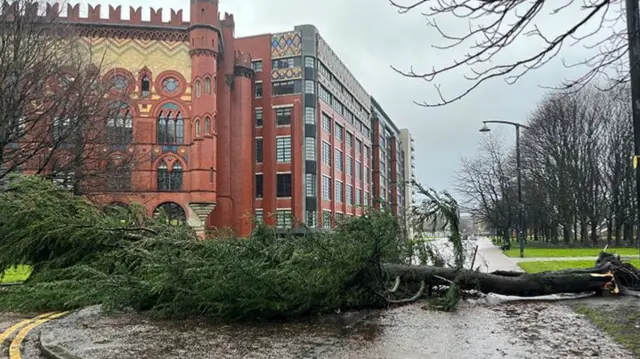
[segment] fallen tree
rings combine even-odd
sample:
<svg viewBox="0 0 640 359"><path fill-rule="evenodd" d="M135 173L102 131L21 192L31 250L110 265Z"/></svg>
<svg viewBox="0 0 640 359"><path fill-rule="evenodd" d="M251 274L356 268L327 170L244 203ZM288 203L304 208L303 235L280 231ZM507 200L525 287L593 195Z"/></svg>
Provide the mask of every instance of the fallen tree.
<svg viewBox="0 0 640 359"><path fill-rule="evenodd" d="M424 207L432 215L444 216L454 223L450 241L455 255L451 266L425 243L412 243L403 239L396 219L387 214L376 212L345 222L331 232L310 231L307 235L281 238L272 228L258 226L251 238L229 238L202 241L185 225L173 226L160 219L148 218L137 212L103 211L101 207L64 191L49 181L35 177L22 177L11 181L6 191L0 192L0 271L21 263L38 268L22 286L3 288L0 297L0 309L23 310L67 310L100 303L107 309L131 308L164 317L207 316L228 320L267 319L283 318L357 308L386 306L413 302L426 297L438 297L441 309L452 310L465 290L524 296L609 290L617 294L622 288L638 290L638 271L615 256L603 254L594 268L534 274L507 272L482 273L476 269L466 269L462 240L457 232L457 207L452 197L429 192L429 205ZM420 257L421 265L412 264L414 257Z"/></svg>

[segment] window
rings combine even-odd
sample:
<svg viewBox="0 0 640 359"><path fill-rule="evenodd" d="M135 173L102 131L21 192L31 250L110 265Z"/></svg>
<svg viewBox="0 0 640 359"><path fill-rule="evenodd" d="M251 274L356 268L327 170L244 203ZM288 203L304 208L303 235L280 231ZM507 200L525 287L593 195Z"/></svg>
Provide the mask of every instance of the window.
<svg viewBox="0 0 640 359"><path fill-rule="evenodd" d="M316 178L315 174L312 174L309 173L305 174L305 192L307 197L316 197L317 193L317 187Z"/></svg>
<svg viewBox="0 0 640 359"><path fill-rule="evenodd" d="M322 178L322 189L321 187L322 195L322 199L325 200L331 200L331 178L323 175Z"/></svg>
<svg viewBox="0 0 640 359"><path fill-rule="evenodd" d="M344 141L344 128L343 126L336 123L335 126L335 135L338 140L343 141Z"/></svg>
<svg viewBox="0 0 640 359"><path fill-rule="evenodd" d="M168 103L163 106L158 116L157 123L157 142L163 144L183 144L184 121L183 116L178 106L172 103Z"/></svg>
<svg viewBox="0 0 640 359"><path fill-rule="evenodd" d="M342 213L336 213L335 216L335 223L338 225L342 224L344 221L344 214Z"/></svg>
<svg viewBox="0 0 640 359"><path fill-rule="evenodd" d="M282 69L296 67L300 67L301 65L301 58L299 57L292 57L288 58L276 59L272 60L272 68L275 69Z"/></svg>
<svg viewBox="0 0 640 359"><path fill-rule="evenodd" d="M179 204L172 202L166 202L155 208L153 215L154 217L163 216L166 221L170 224L175 226L186 222L186 214L183 208Z"/></svg>
<svg viewBox="0 0 640 359"><path fill-rule="evenodd" d="M256 149L255 147L256 153L256 162L258 163L262 163L263 161L263 139L261 138L259 138L255 140L256 142Z"/></svg>
<svg viewBox="0 0 640 359"><path fill-rule="evenodd" d="M72 124L71 119L67 118L61 118L57 117L53 119L52 129L54 142L58 143L63 142L67 142L71 140Z"/></svg>
<svg viewBox="0 0 640 359"><path fill-rule="evenodd" d="M276 140L276 158L278 163L287 163L291 162L292 155L291 152L291 137L277 137Z"/></svg>
<svg viewBox="0 0 640 359"><path fill-rule="evenodd" d="M369 147L365 145L364 148L364 156L366 159L370 159L370 149Z"/></svg>
<svg viewBox="0 0 640 359"><path fill-rule="evenodd" d="M351 205L353 204L353 186L349 184L348 184L346 188L346 204Z"/></svg>
<svg viewBox="0 0 640 359"><path fill-rule="evenodd" d="M331 77L331 74L327 67L323 64L321 63L319 63L319 73L328 79L332 78Z"/></svg>
<svg viewBox="0 0 640 359"><path fill-rule="evenodd" d="M263 96L263 86L262 82L256 82L255 85L255 97L258 98L262 98Z"/></svg>
<svg viewBox="0 0 640 359"><path fill-rule="evenodd" d="M331 145L323 140L322 145L322 163L330 168L331 164L331 156L332 158L331 149Z"/></svg>
<svg viewBox="0 0 640 359"><path fill-rule="evenodd" d="M326 103L329 104L331 104L331 97L332 97L328 90L324 87L324 86L320 85L318 87L318 97Z"/></svg>
<svg viewBox="0 0 640 359"><path fill-rule="evenodd" d="M108 144L129 144L132 140L132 115L129 106L124 103L120 103L116 107L107 122L106 131L106 139Z"/></svg>
<svg viewBox="0 0 640 359"><path fill-rule="evenodd" d="M316 159L316 151L315 138L311 137L306 137L305 140L305 160L310 161L315 161Z"/></svg>
<svg viewBox="0 0 640 359"><path fill-rule="evenodd" d="M347 156L346 159L346 175L349 176L353 176L353 159L351 156Z"/></svg>
<svg viewBox="0 0 640 359"><path fill-rule="evenodd" d="M291 125L292 117L292 109L293 108L290 107L286 108L278 108L275 110L276 120L276 125L278 126L282 126Z"/></svg>
<svg viewBox="0 0 640 359"><path fill-rule="evenodd" d="M264 213L263 209L256 209L255 212L255 224L263 224L264 222Z"/></svg>
<svg viewBox="0 0 640 359"><path fill-rule="evenodd" d="M359 180L361 179L362 171L362 163L360 161L356 161L356 169L355 167L356 176L355 176L357 180Z"/></svg>
<svg viewBox="0 0 640 359"><path fill-rule="evenodd" d="M339 171L343 172L344 171L343 152L340 150L336 149L335 152L336 170Z"/></svg>
<svg viewBox="0 0 640 359"><path fill-rule="evenodd" d="M200 120L196 120L195 123L196 136L198 137L201 136L201 125Z"/></svg>
<svg viewBox="0 0 640 359"><path fill-rule="evenodd" d="M356 206L360 206L362 202L362 191L361 189L357 189L356 192L355 200L355 204Z"/></svg>
<svg viewBox="0 0 640 359"><path fill-rule="evenodd" d="M305 123L307 124L316 125L315 108L311 107L305 107Z"/></svg>
<svg viewBox="0 0 640 359"><path fill-rule="evenodd" d="M283 210L280 209L276 210L276 224L277 228L283 229L287 229L292 227L292 211L290 210Z"/></svg>
<svg viewBox="0 0 640 359"><path fill-rule="evenodd" d="M206 77L204 81L204 85L205 93L207 94L211 94L211 79L210 77Z"/></svg>
<svg viewBox="0 0 640 359"><path fill-rule="evenodd" d="M206 134L210 134L211 132L211 121L209 117L207 115L205 118L205 123L204 130Z"/></svg>
<svg viewBox="0 0 640 359"><path fill-rule="evenodd" d="M107 182L107 186L108 190L113 191L129 191L131 188L131 169L128 164L124 164L118 163L114 161L110 161L108 167Z"/></svg>
<svg viewBox="0 0 640 359"><path fill-rule="evenodd" d="M52 173L52 177L53 181L61 187L68 190L73 190L74 186L75 179L75 173L68 168L62 168L58 165L54 165L54 169Z"/></svg>
<svg viewBox="0 0 640 359"><path fill-rule="evenodd" d="M365 167L364 174L364 182L365 184L369 184L369 180L370 176L369 172L369 168Z"/></svg>
<svg viewBox="0 0 640 359"><path fill-rule="evenodd" d="M262 60L254 60L256 61L252 61L251 66L254 72L262 72L263 70L263 64Z"/></svg>
<svg viewBox="0 0 640 359"><path fill-rule="evenodd" d="M354 138L352 133L347 132L346 137L346 145L349 147L353 147L353 142Z"/></svg>
<svg viewBox="0 0 640 359"><path fill-rule="evenodd" d="M255 186L256 198L263 198L264 194L263 179L263 174L256 174L255 177Z"/></svg>
<svg viewBox="0 0 640 359"><path fill-rule="evenodd" d="M273 82L272 85L272 95L274 96L292 94L299 92L300 91L296 91L296 79L291 81ZM301 81L297 79L298 83Z"/></svg>
<svg viewBox="0 0 640 359"><path fill-rule="evenodd" d="M262 127L263 125L263 112L262 108L256 108L254 113L255 123L256 127Z"/></svg>
<svg viewBox="0 0 640 359"><path fill-rule="evenodd" d="M362 149L362 141L358 139L356 141L356 151L357 153L361 153Z"/></svg>
<svg viewBox="0 0 640 359"><path fill-rule="evenodd" d="M200 80L196 80L195 85L195 94L196 98L199 98L201 95L201 84Z"/></svg>
<svg viewBox="0 0 640 359"><path fill-rule="evenodd" d="M143 98L145 98L149 97L150 93L150 80L148 76L149 75L144 75L141 80L141 94Z"/></svg>
<svg viewBox="0 0 640 359"><path fill-rule="evenodd" d="M277 186L276 191L277 197L291 197L292 193L292 176L290 172L285 174L277 174Z"/></svg>
<svg viewBox="0 0 640 359"><path fill-rule="evenodd" d="M365 206L368 206L369 204L369 193L367 192L364 193L363 201Z"/></svg>
<svg viewBox="0 0 640 359"><path fill-rule="evenodd" d="M323 112L322 115L322 128L325 132L332 133L332 120L328 115Z"/></svg>
<svg viewBox="0 0 640 359"><path fill-rule="evenodd" d="M314 94L315 92L315 82L312 80L305 80L304 85L304 92L310 94Z"/></svg>
<svg viewBox="0 0 640 359"><path fill-rule="evenodd" d="M305 59L304 66L308 68L314 68L315 66L315 59L312 57L306 56Z"/></svg>
<svg viewBox="0 0 640 359"><path fill-rule="evenodd" d="M178 191L182 189L182 178L183 170L180 164L177 161L169 172L168 167L165 161L161 161L160 165L158 166L157 173L157 187L159 191Z"/></svg>
<svg viewBox="0 0 640 359"><path fill-rule="evenodd" d="M343 182L339 181L336 181L335 188L335 199L333 199L337 202L343 202L344 200L344 186Z"/></svg>
<svg viewBox="0 0 640 359"><path fill-rule="evenodd" d="M328 229L332 228L331 227L331 212L326 210L323 210L323 215L322 222L323 228Z"/></svg>
<svg viewBox="0 0 640 359"><path fill-rule="evenodd" d="M176 79L172 77L168 77L162 81L163 90L167 93L172 94L174 94L178 92L180 88L180 82Z"/></svg>
<svg viewBox="0 0 640 359"><path fill-rule="evenodd" d="M311 228L315 228L317 225L317 215L316 211L306 211L306 225Z"/></svg>

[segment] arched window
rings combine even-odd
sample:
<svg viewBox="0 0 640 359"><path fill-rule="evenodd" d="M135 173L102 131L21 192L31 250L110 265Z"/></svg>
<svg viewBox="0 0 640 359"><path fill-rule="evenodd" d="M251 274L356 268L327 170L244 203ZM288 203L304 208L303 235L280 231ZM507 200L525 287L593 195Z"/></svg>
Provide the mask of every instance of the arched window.
<svg viewBox="0 0 640 359"><path fill-rule="evenodd" d="M106 125L106 141L110 144L127 144L131 143L133 130L132 114L129 105L123 102L119 102L114 105L112 109Z"/></svg>
<svg viewBox="0 0 640 359"><path fill-rule="evenodd" d="M207 134L211 133L211 126L210 119L207 115L207 117L205 117L205 133L207 133Z"/></svg>
<svg viewBox="0 0 640 359"><path fill-rule="evenodd" d="M180 163L176 162L170 171L165 161L161 161L158 167L157 172L157 185L158 191L180 191L182 188L182 180L183 170Z"/></svg>
<svg viewBox="0 0 640 359"><path fill-rule="evenodd" d="M210 77L206 77L204 83L205 92L206 94L210 94L211 92L211 79Z"/></svg>
<svg viewBox="0 0 640 359"><path fill-rule="evenodd" d="M123 163L120 161L113 161L113 160L109 162L106 174L106 182L108 190L113 191L120 192L131 191L131 183L132 173L130 165L127 163Z"/></svg>
<svg viewBox="0 0 640 359"><path fill-rule="evenodd" d="M183 208L178 204L174 202L166 202L159 205L154 211L154 217L164 218L169 224L173 225L177 225L182 224L186 222L186 214Z"/></svg>
<svg viewBox="0 0 640 359"><path fill-rule="evenodd" d="M201 125L200 120L196 120L195 122L196 136L201 136Z"/></svg>
<svg viewBox="0 0 640 359"><path fill-rule="evenodd" d="M140 86L141 90L141 94L143 98L145 98L149 97L150 93L150 88L151 86L149 77L146 74L142 77Z"/></svg>
<svg viewBox="0 0 640 359"><path fill-rule="evenodd" d="M157 119L157 142L163 144L182 144L184 137L184 119L179 107L172 103L168 103L163 105Z"/></svg>
<svg viewBox="0 0 640 359"><path fill-rule="evenodd" d="M196 80L195 85L195 94L196 98L199 98L201 95L201 84L200 80Z"/></svg>

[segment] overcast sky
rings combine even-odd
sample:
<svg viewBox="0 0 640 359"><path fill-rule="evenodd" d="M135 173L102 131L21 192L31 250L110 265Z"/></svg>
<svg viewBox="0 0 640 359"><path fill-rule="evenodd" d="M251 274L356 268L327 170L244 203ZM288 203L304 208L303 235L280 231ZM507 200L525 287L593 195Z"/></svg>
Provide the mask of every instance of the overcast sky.
<svg viewBox="0 0 640 359"><path fill-rule="evenodd" d="M433 101L437 99L432 85L421 80L404 78L389 67L407 68L413 64L419 70L450 63L470 50L466 47L453 50L436 50L431 46L444 44L442 37L432 28L427 27L419 10L402 16L385 0L220 0L220 11L234 13L236 23L236 36L287 31L300 24L314 24L324 38L370 94L376 98L399 128L409 128L416 141L416 170L418 179L426 185L439 189L452 189L454 184L453 177L459 165L461 156L473 156L481 135L478 131L482 120L495 119L524 122L545 92L539 85L554 85L585 70L566 69L559 59L524 78L515 85L507 85L502 79L487 83L462 101L440 108L423 108L413 104L413 100ZM123 5L125 14L128 6L184 8L188 14L189 1L147 0L132 0L131 2L113 1L109 3ZM464 72L456 72L440 79L445 92L452 95L472 84L463 78ZM558 30L557 26L565 27L575 23L576 15L574 10L572 14L541 18L537 24L548 31ZM564 50L560 56L572 61L585 57L586 49L575 46ZM523 39L511 53L504 55L515 57L517 52L530 53L536 46L531 40ZM449 29L467 29L467 23L440 16L439 23L449 25ZM515 136L512 128L501 128L495 132L512 143ZM103 8L103 17L109 11ZM165 10L164 16L168 17L169 10ZM565 1L557 0L557 6ZM142 18L148 18L146 10Z"/></svg>

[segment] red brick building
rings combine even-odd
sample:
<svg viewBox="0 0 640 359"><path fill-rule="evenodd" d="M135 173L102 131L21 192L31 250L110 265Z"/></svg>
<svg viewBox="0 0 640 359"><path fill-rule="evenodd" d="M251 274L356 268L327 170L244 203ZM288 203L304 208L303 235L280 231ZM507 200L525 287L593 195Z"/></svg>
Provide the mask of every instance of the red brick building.
<svg viewBox="0 0 640 359"><path fill-rule="evenodd" d="M208 228L230 228L239 236L249 235L253 228L253 217L284 229L302 222L309 226L329 228L342 218L360 215L381 191L379 148L373 149L372 140L377 144L381 136L398 138L400 132L381 133L377 124L372 128L374 102L312 25L297 26L289 32L234 38L234 15L219 16L217 0L191 0L191 21L184 21L181 11L171 10L170 21L162 21L162 10L151 10L150 21L143 21L140 8L130 10L130 18L125 20L119 7L109 6L109 18L102 18L100 6L90 7L86 17L80 16L79 5L68 6L66 18L79 25L83 42L110 67L105 76L121 82L130 99L122 118L112 124L131 134L129 142L116 146L105 146L104 151L114 156L125 151L141 150L142 158L122 181L130 181L125 191L104 191L97 196L105 203L140 203L147 207L150 214L161 208L169 210L172 216L184 220L201 232ZM395 182L398 171L392 169L382 183ZM396 208L399 201L395 192L386 196ZM57 6L50 6L47 11L58 12Z"/></svg>

